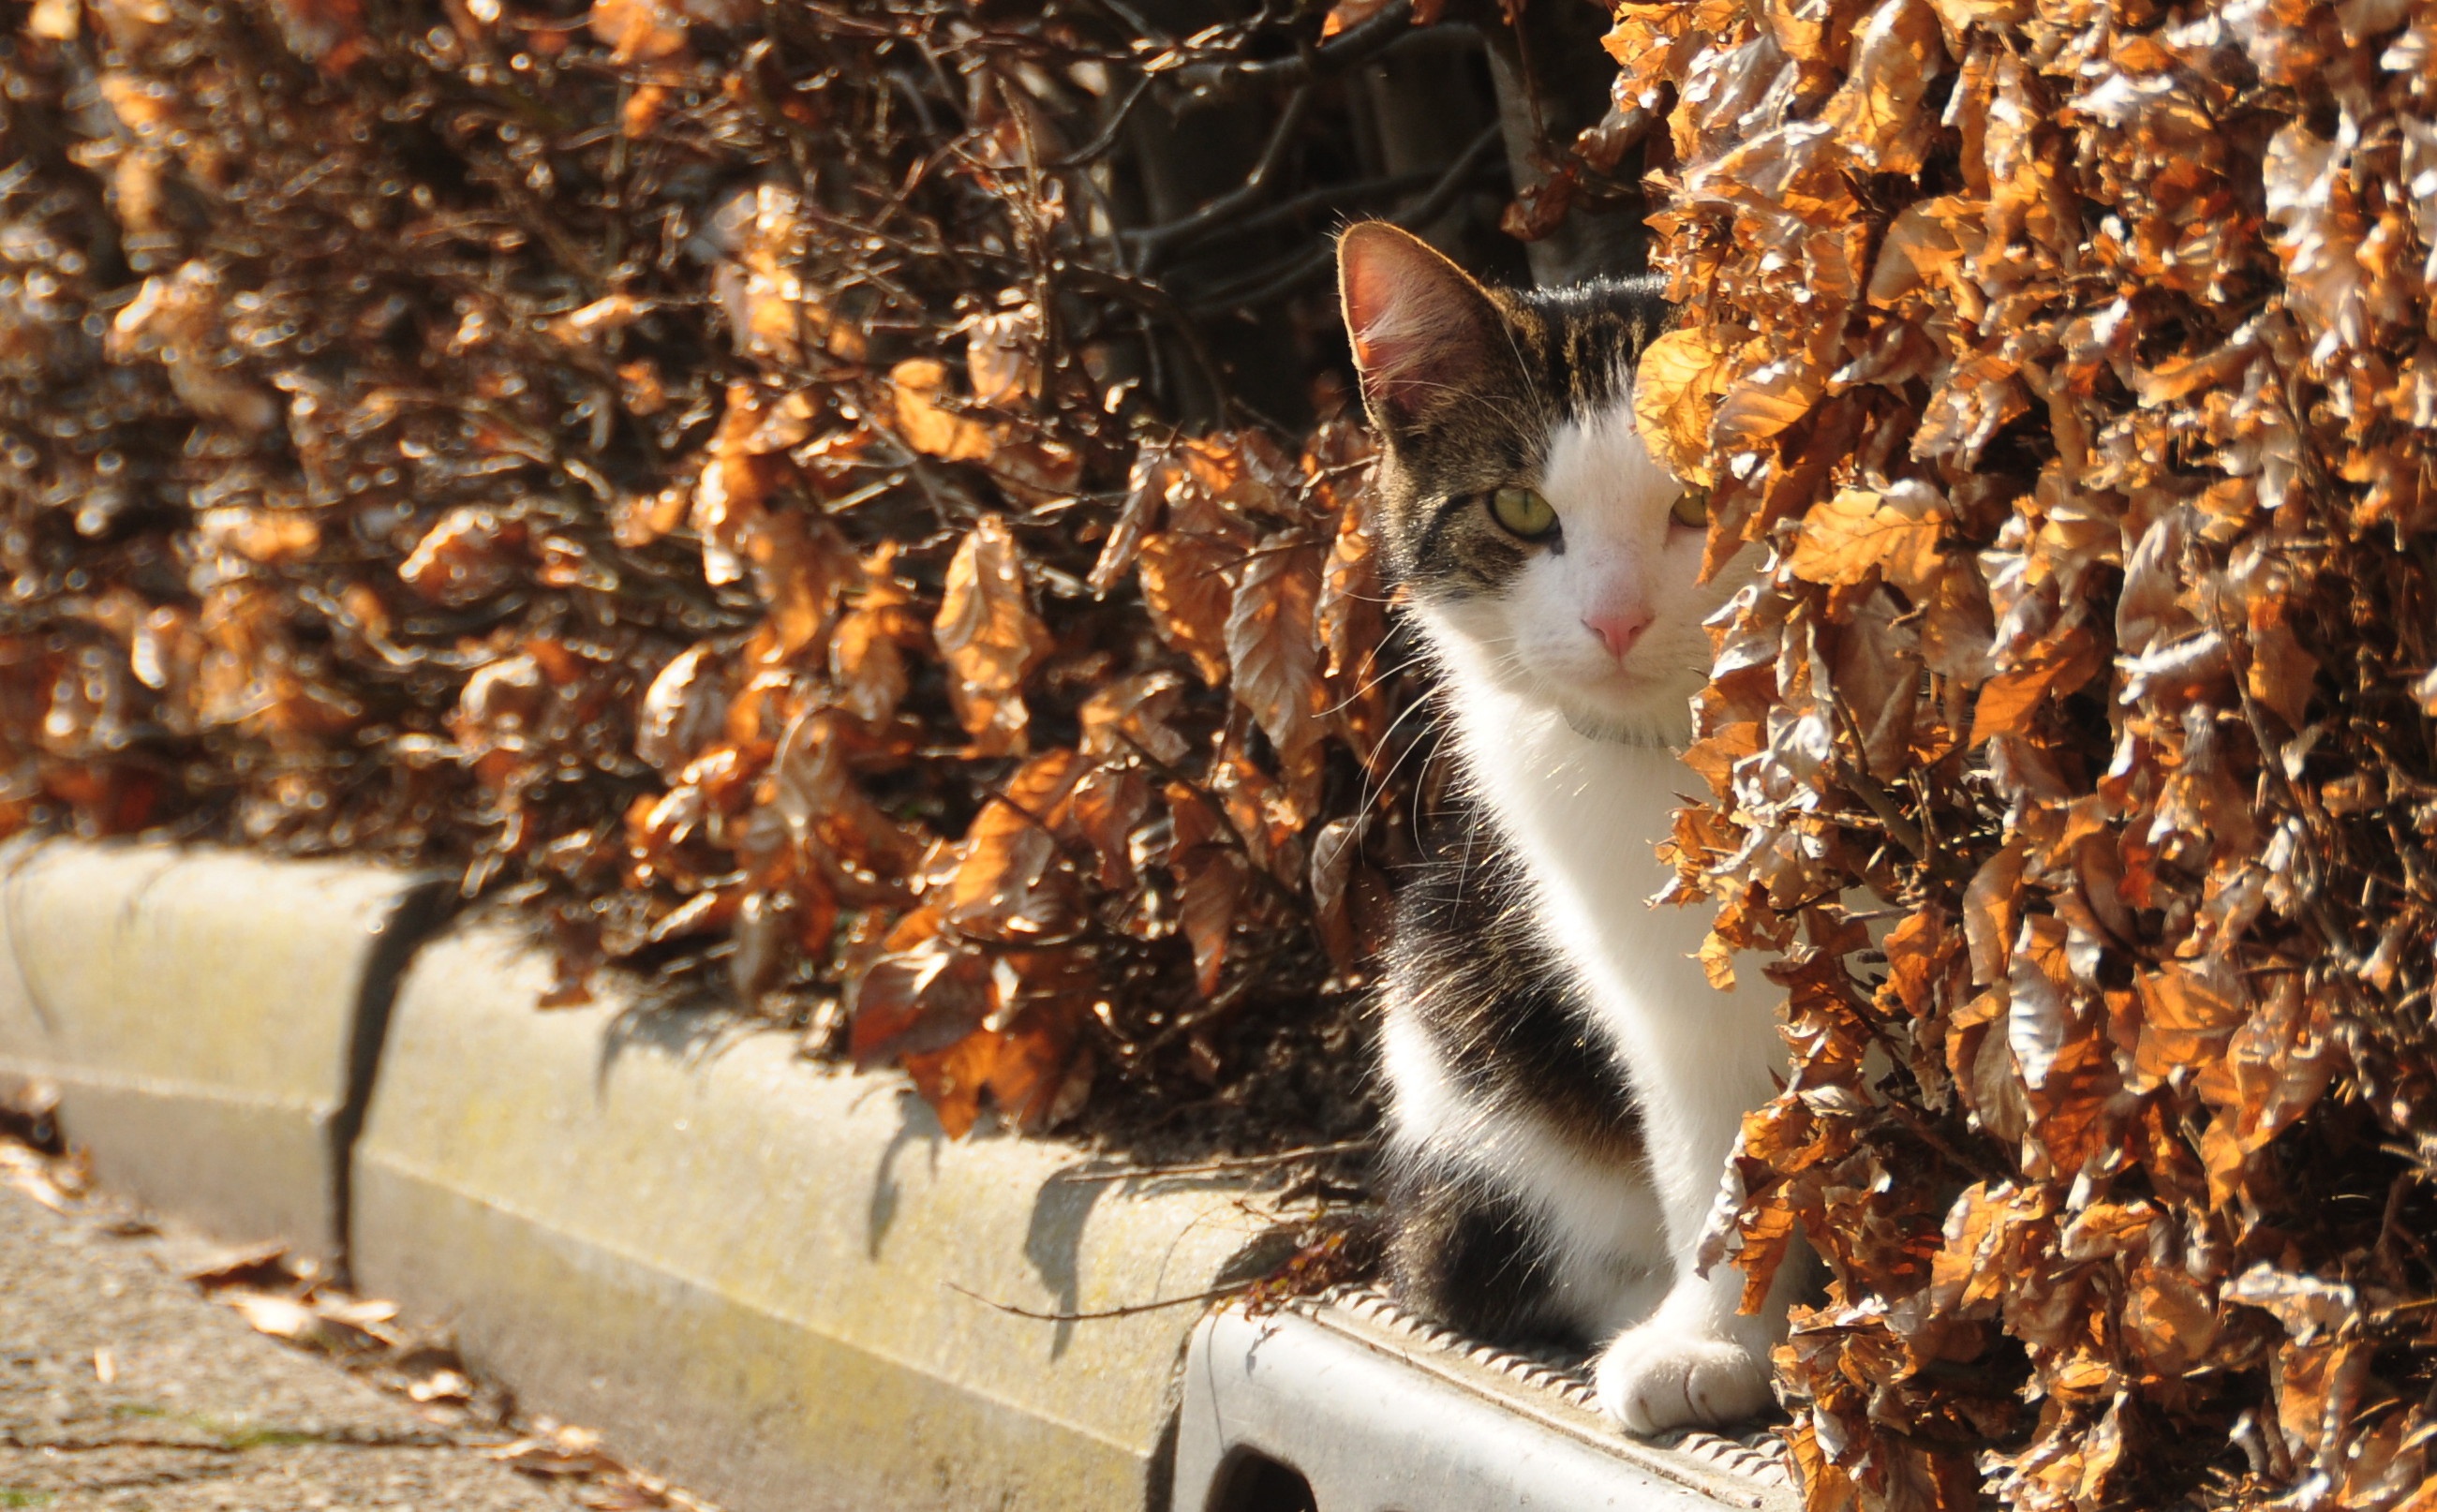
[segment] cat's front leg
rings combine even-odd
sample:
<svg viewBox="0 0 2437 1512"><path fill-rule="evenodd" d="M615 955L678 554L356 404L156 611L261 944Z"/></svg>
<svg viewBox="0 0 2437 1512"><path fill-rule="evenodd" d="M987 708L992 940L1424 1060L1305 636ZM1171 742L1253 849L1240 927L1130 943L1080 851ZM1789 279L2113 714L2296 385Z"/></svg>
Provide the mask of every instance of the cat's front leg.
<svg viewBox="0 0 2437 1512"><path fill-rule="evenodd" d="M1715 1058L1702 1070L1685 1063L1656 1067L1661 1071L1643 1095L1652 1138L1652 1170L1659 1183L1675 1280L1652 1315L1617 1335L1603 1348L1593 1377L1602 1409L1628 1432L1646 1434L1684 1426L1718 1426L1754 1415L1770 1404L1773 1346L1785 1336L1787 1313L1807 1275L1807 1253L1790 1254L1778 1272L1762 1310L1753 1315L1740 1311L1745 1276L1736 1264L1721 1260L1708 1275L1698 1274L1698 1242L1715 1205L1744 1110L1759 1105L1769 1095L1768 1064L1762 1052L1751 1055L1740 1077ZM1731 1057L1735 1037L1753 1043L1740 1048L1760 1052L1757 1035L1730 1036L1710 1049Z"/></svg>

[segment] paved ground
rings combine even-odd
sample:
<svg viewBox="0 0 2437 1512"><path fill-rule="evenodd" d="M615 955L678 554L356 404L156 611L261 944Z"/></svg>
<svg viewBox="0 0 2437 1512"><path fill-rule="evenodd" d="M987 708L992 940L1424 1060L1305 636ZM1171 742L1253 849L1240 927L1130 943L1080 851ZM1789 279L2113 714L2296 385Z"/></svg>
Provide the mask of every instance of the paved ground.
<svg viewBox="0 0 2437 1512"><path fill-rule="evenodd" d="M155 1512L300 1512L304 1509L428 1509L444 1512L565 1512L583 1504L550 1483L533 1480L485 1457L481 1450L502 1441L498 1432L448 1424L449 1415L377 1390L336 1363L257 1333L228 1308L205 1300L173 1270L184 1258L176 1239L119 1232L96 1217L60 1215L0 1183L0 1508L151 1509Z"/></svg>

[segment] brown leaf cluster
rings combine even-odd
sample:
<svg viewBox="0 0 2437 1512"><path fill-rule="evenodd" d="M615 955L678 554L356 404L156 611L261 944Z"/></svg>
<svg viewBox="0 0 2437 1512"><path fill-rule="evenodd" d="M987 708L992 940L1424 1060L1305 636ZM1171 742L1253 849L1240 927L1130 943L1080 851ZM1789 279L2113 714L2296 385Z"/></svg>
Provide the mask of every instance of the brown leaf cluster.
<svg viewBox="0 0 2437 1512"><path fill-rule="evenodd" d="M1324 41L1317 12L1144 38L1096 3L757 8L723 0L474 2L47 0L0 40L0 827L229 837L288 851L359 851L462 869L464 893L544 916L563 964L551 1005L584 1003L605 966L710 984L832 1053L906 1067L955 1133L986 1115L1035 1128L1071 1116L1097 1085L1143 1105L1264 1103L1284 1133L1338 1135L1368 1116L1348 1036L1411 784L1388 727L1381 592L1360 501L1370 452L1331 379L1326 227L1358 206L1495 236L1505 160L1472 136L1495 101L1436 97L1445 139L1354 149L1347 114L1386 98L1353 73L1410 41L1479 47L1470 30L1430 39L1401 1Z"/></svg>
<svg viewBox="0 0 2437 1512"><path fill-rule="evenodd" d="M1765 1276L1800 1233L1826 1261L1827 1299L1800 1312L1780 1362L1808 1507L2425 1509L2437 1504L2437 1051L2428 995L2437 975L2437 611L2431 479L2437 275L2437 9L2414 0L2155 6L2100 0L1624 4L1609 46L1667 114L1675 151L1657 257L1691 308L1640 412L1683 473L1714 480L1712 562L1752 544L1765 581L1722 614L1692 759L1710 796L1678 817L1679 892L1715 902L1714 971L1744 946L1780 951L1795 1070L1779 1099L1747 1119L1737 1162L1744 1202L1712 1244Z"/></svg>

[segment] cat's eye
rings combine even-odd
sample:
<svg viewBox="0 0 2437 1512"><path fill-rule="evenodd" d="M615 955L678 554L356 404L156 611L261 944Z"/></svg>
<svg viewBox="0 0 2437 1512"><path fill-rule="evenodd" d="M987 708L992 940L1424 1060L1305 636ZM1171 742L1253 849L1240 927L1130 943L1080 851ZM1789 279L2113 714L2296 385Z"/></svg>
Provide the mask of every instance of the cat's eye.
<svg viewBox="0 0 2437 1512"><path fill-rule="evenodd" d="M1678 497L1670 513L1674 523L1690 528L1704 528L1709 520L1710 492L1704 488L1688 488Z"/></svg>
<svg viewBox="0 0 2437 1512"><path fill-rule="evenodd" d="M1556 530L1559 522L1554 510L1536 490L1518 487L1504 487L1490 495L1489 505L1493 518L1501 528L1523 539L1534 539L1545 536Z"/></svg>

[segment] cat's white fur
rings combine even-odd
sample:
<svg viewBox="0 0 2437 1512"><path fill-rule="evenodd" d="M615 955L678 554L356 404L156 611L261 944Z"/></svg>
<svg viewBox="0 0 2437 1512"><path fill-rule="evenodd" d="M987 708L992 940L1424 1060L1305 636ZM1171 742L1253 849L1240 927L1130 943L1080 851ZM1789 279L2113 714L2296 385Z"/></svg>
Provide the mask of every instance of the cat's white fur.
<svg viewBox="0 0 2437 1512"><path fill-rule="evenodd" d="M1604 1410L1634 1433L1744 1416L1768 1402L1768 1351L1780 1337L1799 1266L1786 1265L1769 1307L1757 1317L1738 1313L1743 1274L1727 1262L1700 1276L1694 1257L1744 1114L1768 1100L1786 1059L1770 995L1747 987L1719 992L1693 958L1707 934L1707 909L1653 906L1670 873L1654 855L1678 798L1697 782L1677 758L1710 654L1701 622L1726 600L1734 573L1705 587L1697 582L1704 533L1671 521L1680 484L1650 456L1625 405L1569 423L1553 438L1538 486L1561 520L1565 551L1535 551L1508 592L1418 602L1414 613L1442 669L1464 777L1521 864L1552 941L1575 971L1642 1112L1648 1171L1623 1174L1585 1160L1551 1132L1472 1104L1418 1028L1391 1011L1385 1044L1392 1138L1441 1152L1463 1151L1494 1185L1536 1200L1561 1253L1559 1291L1581 1322L1615 1332L1597 1362L1596 1385ZM1649 625L1619 659L1586 622L1620 612L1649 615Z"/></svg>

